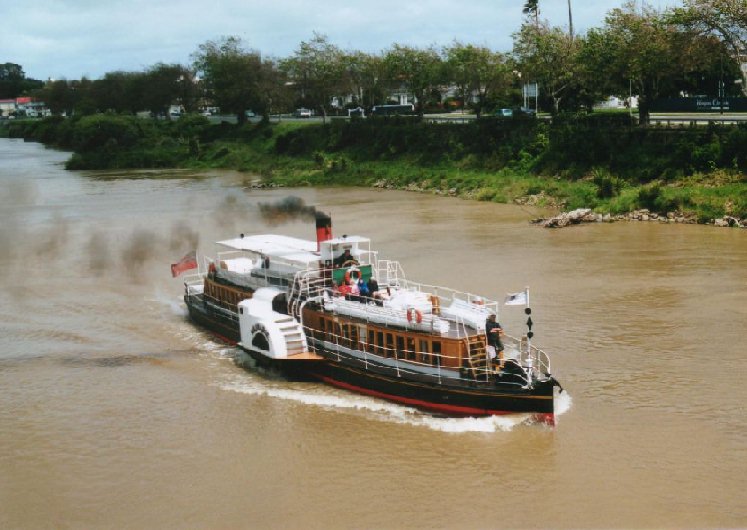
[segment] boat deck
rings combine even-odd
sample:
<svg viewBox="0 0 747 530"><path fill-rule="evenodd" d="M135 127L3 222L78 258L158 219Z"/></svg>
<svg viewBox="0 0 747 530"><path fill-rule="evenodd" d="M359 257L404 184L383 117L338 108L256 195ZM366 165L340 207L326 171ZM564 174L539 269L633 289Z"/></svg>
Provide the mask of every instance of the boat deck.
<svg viewBox="0 0 747 530"><path fill-rule="evenodd" d="M448 318L441 316L439 318L449 323L448 331L444 332L438 329L425 329L419 326L402 323L393 320L385 324L366 318L366 316L354 314L348 314L342 311L320 307L319 310L323 311L325 314L343 317L357 323L364 324L377 324L386 327L398 329L418 333L424 333L446 338L455 339L463 339L466 337L472 337L485 334L480 330L466 322L458 322L454 319ZM373 305L368 305L366 309L379 310ZM382 313L391 312L382 309Z"/></svg>

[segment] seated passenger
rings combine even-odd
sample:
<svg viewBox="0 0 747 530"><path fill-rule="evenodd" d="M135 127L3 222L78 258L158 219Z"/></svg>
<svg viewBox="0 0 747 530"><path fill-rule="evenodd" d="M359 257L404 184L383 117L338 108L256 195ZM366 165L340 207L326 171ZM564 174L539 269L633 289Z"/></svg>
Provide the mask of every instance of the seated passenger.
<svg viewBox="0 0 747 530"><path fill-rule="evenodd" d="M370 292L367 283L363 281L362 277L358 280L357 284L359 292L361 299L361 301L363 301L370 296Z"/></svg>
<svg viewBox="0 0 747 530"><path fill-rule="evenodd" d="M368 281L366 286L369 294L369 296L376 297L379 295L379 288L377 280L372 276Z"/></svg>
<svg viewBox="0 0 747 530"><path fill-rule="evenodd" d="M343 296L347 298L351 294L352 290L350 285L345 283L342 283L336 291L336 294L339 295Z"/></svg>
<svg viewBox="0 0 747 530"><path fill-rule="evenodd" d="M349 248L346 248L343 253L334 260L334 266L337 268L344 266L352 264L358 264L357 260L353 257Z"/></svg>

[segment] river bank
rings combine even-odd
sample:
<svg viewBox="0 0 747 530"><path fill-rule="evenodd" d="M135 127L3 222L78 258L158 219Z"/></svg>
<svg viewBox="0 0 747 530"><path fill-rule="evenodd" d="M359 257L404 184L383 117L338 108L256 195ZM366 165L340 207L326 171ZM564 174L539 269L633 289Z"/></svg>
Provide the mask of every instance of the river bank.
<svg viewBox="0 0 747 530"><path fill-rule="evenodd" d="M67 169L117 169L182 167L198 169L234 169L259 175L252 185L319 186L357 186L408 190L489 202L511 203L565 212L587 207L597 215L618 219L644 209L658 218L691 219L703 224L734 217L740 225L747 216L747 126L719 126L696 128L634 127L618 119L557 119L550 124L533 120L482 120L469 124L428 124L413 120L366 120L322 125L288 121L280 124L212 125L197 115L166 123L123 116L98 116L72 120L52 119L26 124L12 123L9 134L73 150Z"/></svg>

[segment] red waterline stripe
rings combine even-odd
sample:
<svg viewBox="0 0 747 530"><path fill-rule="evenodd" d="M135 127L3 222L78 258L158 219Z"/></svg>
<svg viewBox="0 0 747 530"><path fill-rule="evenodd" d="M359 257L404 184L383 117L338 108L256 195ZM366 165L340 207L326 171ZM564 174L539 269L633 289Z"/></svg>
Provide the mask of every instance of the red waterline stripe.
<svg viewBox="0 0 747 530"><path fill-rule="evenodd" d="M382 398L423 408L427 408L433 410L449 412L453 414L470 415L478 414L481 415L501 415L510 414L513 412L505 411L491 410L479 408L452 405L438 404L421 400L397 396L356 386L323 376L316 376L326 383L345 389L364 394ZM545 413L546 416L553 416L553 414Z"/></svg>

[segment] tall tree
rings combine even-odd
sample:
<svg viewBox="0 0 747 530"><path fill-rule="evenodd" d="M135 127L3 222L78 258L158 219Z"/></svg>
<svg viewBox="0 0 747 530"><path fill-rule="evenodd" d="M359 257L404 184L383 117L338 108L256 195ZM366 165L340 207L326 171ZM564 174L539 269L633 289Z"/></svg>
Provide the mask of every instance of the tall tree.
<svg viewBox="0 0 747 530"><path fill-rule="evenodd" d="M300 97L301 102L321 111L325 121L332 98L349 92L351 88L345 81L344 54L338 47L330 43L327 36L315 32L311 40L302 42L292 56L281 62L280 66L297 89Z"/></svg>
<svg viewBox="0 0 747 530"><path fill-rule="evenodd" d="M242 124L246 122L246 111L250 109L264 114L268 105L268 94L262 90L266 65L262 60L259 52L245 49L240 38L233 36L221 38L217 41L209 41L199 46L198 51L193 54L194 68L201 73L207 96L224 111L235 114L238 122Z"/></svg>
<svg viewBox="0 0 747 530"><path fill-rule="evenodd" d="M21 65L7 62L0 65L0 99L6 99L15 98L23 94L27 94L34 90L40 90L43 86L43 82L33 79L26 78L25 74Z"/></svg>
<svg viewBox="0 0 747 530"><path fill-rule="evenodd" d="M183 106L186 112L190 112L195 110L196 91L194 74L190 69L178 64L167 64L159 63L146 70L144 81L148 89L144 91L144 104L153 114L163 114L168 117L170 106L176 104Z"/></svg>
<svg viewBox="0 0 747 530"><path fill-rule="evenodd" d="M514 42L513 53L524 82L537 82L542 90L552 101L554 113L560 112L563 98L579 84L579 72L578 51L580 47L578 40L571 39L568 33L557 27L551 27L545 22L537 26L524 24L519 32L514 35Z"/></svg>
<svg viewBox="0 0 747 530"><path fill-rule="evenodd" d="M106 73L102 79L93 81L91 86L90 95L96 108L100 112L133 113L143 109L144 74L140 72L115 71Z"/></svg>
<svg viewBox="0 0 747 530"><path fill-rule="evenodd" d="M684 7L671 9L669 21L684 28L703 34L714 34L719 36L730 49L730 55L741 64L747 60L747 3L743 0L684 0ZM742 90L747 95L747 71L742 71Z"/></svg>
<svg viewBox="0 0 747 530"><path fill-rule="evenodd" d="M534 19L535 26L539 26L539 9L538 0L527 0L522 10L523 14Z"/></svg>
<svg viewBox="0 0 747 530"><path fill-rule="evenodd" d="M511 82L512 72L505 57L501 54L484 47L479 47L455 42L450 46L444 49L448 79L457 86L465 106L473 99L476 100L473 105L478 118L479 118L489 99L502 92L507 92Z"/></svg>
<svg viewBox="0 0 747 530"><path fill-rule="evenodd" d="M671 23L667 17L646 6L641 12L632 1L619 8L613 9L606 18L604 28L589 30L582 52L582 61L590 72L594 73L598 84L606 89L609 94L627 95L629 91L638 96L638 103L640 124L649 123L650 107L653 100L660 97L675 96L692 85L690 79L704 75L704 69L711 72L720 59L718 48L713 46L713 38L690 31L683 31Z"/></svg>
<svg viewBox="0 0 747 530"><path fill-rule="evenodd" d="M371 107L384 100L384 94L382 88L382 84L384 79L383 62L381 57L363 52L359 51L345 53L343 59L345 75L349 78L349 84L356 100L356 104Z"/></svg>
<svg viewBox="0 0 747 530"><path fill-rule="evenodd" d="M46 103L52 114L56 115L67 114L68 116L72 115L77 99L77 94L73 84L65 80L55 80L47 83L43 89L39 91L38 97Z"/></svg>
<svg viewBox="0 0 747 530"><path fill-rule="evenodd" d="M418 114L422 116L427 98L432 93L434 88L441 84L443 80L442 60L437 51L431 47L422 49L396 44L385 53L384 60L385 71L391 87L396 88L404 87L412 93L417 103Z"/></svg>

